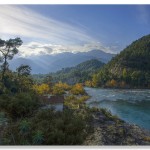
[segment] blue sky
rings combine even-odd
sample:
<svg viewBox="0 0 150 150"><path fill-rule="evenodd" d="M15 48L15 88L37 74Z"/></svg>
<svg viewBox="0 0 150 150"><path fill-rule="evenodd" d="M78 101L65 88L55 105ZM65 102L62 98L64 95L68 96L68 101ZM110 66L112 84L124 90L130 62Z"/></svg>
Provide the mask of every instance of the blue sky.
<svg viewBox="0 0 150 150"><path fill-rule="evenodd" d="M11 37L12 38L17 36L21 37L24 42L23 46L21 48L20 56L26 57L34 55L49 54L54 54L64 52L77 52L88 51L94 49L99 49L108 52L113 53L117 53L127 46L133 41L141 37L150 33L150 5L0 5L0 20L1 18L0 26L1 28L0 33L0 38L7 39Z"/></svg>

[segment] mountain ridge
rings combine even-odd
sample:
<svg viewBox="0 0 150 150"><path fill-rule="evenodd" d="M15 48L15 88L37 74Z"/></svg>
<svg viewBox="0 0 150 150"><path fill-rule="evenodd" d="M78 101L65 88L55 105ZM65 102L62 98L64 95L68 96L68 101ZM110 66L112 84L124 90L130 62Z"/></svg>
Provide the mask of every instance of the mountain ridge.
<svg viewBox="0 0 150 150"><path fill-rule="evenodd" d="M115 54L106 53L100 50L90 50L92 51L84 52L80 52L75 54L73 53L68 52L66 53L62 53L54 55L49 55L33 56L29 58L17 58L10 61L10 68L13 70L15 70L19 65L24 64L30 65L32 69L32 74L42 73L45 74L51 72L55 72L62 69L63 68L76 66L78 64L91 59L97 59L105 63L111 60L111 58L115 56Z"/></svg>

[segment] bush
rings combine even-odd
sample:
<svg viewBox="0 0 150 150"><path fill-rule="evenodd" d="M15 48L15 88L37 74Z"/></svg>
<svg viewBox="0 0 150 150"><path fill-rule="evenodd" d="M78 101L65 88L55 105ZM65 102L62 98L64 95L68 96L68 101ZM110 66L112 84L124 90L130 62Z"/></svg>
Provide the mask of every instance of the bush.
<svg viewBox="0 0 150 150"><path fill-rule="evenodd" d="M148 136L146 137L144 137L143 140L149 142L150 142L150 137Z"/></svg>
<svg viewBox="0 0 150 150"><path fill-rule="evenodd" d="M41 110L34 117L27 120L22 120L17 123L11 125L5 129L4 139L3 144L11 144L18 145L22 144L29 145L37 145L41 144L46 145L77 145L82 144L85 138L86 134L85 129L86 131L86 127L85 120L78 115L77 114L75 115L73 111L69 110L67 110L63 112L57 112L53 110ZM15 143L12 137L12 134L15 140Z"/></svg>
<svg viewBox="0 0 150 150"><path fill-rule="evenodd" d="M92 81L89 80L85 82L85 86L89 87L93 87L93 85Z"/></svg>
<svg viewBox="0 0 150 150"><path fill-rule="evenodd" d="M36 85L32 85L34 86L32 87L34 91L35 91L39 94L41 95L46 94L48 94L50 92L50 88L48 84L42 83L44 84L39 85L35 84Z"/></svg>
<svg viewBox="0 0 150 150"><path fill-rule="evenodd" d="M71 85L70 87L67 83L58 82L60 83L56 83L55 86L64 90L67 91L71 89Z"/></svg>
<svg viewBox="0 0 150 150"><path fill-rule="evenodd" d="M2 95L0 98L0 108L7 112L11 117L15 119L19 117L24 117L32 114L34 110L38 108L39 104L38 97L37 97L32 93L18 93L20 94L11 95L7 96L9 95Z"/></svg>
<svg viewBox="0 0 150 150"><path fill-rule="evenodd" d="M58 86L54 86L52 89L52 93L55 95L61 95L65 94L65 90L62 88Z"/></svg>
<svg viewBox="0 0 150 150"><path fill-rule="evenodd" d="M64 103L64 105L72 109L80 108L79 107L78 99L74 96L72 95L67 97L66 96Z"/></svg>
<svg viewBox="0 0 150 150"><path fill-rule="evenodd" d="M57 95L61 95L65 94L65 91L67 91L71 89L71 85L70 87L69 85L65 83L59 82L60 83L56 83L53 87L52 90L52 94Z"/></svg>
<svg viewBox="0 0 150 150"><path fill-rule="evenodd" d="M86 95L82 96L81 96L78 101L80 104L84 102L89 99L89 96L84 96Z"/></svg>
<svg viewBox="0 0 150 150"><path fill-rule="evenodd" d="M83 84L76 83L78 84L75 84L72 88L70 92L75 95L84 95L85 93L85 91L82 85Z"/></svg>
<svg viewBox="0 0 150 150"><path fill-rule="evenodd" d="M112 115L110 111L109 111L105 108L100 108L100 111L106 116L107 120L116 121L114 122L119 123L124 122L117 117L119 116L113 115Z"/></svg>
<svg viewBox="0 0 150 150"><path fill-rule="evenodd" d="M106 87L112 87L116 88L118 85L117 81L113 79L111 80L106 82Z"/></svg>
<svg viewBox="0 0 150 150"><path fill-rule="evenodd" d="M66 106L72 109L76 109L80 107L81 104L85 104L83 103L90 97L88 96L82 96L78 98L72 95L71 96L67 96L65 99L65 103L64 101L65 106Z"/></svg>
<svg viewBox="0 0 150 150"><path fill-rule="evenodd" d="M2 126L5 125L3 126L7 125L8 119L5 113L6 112L0 112L0 126Z"/></svg>
<svg viewBox="0 0 150 150"><path fill-rule="evenodd" d="M8 106L11 101L11 97L5 94L4 94L0 96L0 109L6 111L8 110Z"/></svg>

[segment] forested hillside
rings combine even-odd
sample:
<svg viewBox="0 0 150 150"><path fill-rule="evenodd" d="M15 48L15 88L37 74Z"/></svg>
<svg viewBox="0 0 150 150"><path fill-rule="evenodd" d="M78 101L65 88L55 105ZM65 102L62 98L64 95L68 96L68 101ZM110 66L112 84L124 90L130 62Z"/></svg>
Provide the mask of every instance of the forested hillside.
<svg viewBox="0 0 150 150"><path fill-rule="evenodd" d="M137 88L141 87L146 88L150 87L150 35L148 35L143 37L138 40L134 41L132 44L127 47L122 51L115 57L105 66L100 70L97 74L93 75L93 86L115 87L133 87Z"/></svg>
<svg viewBox="0 0 150 150"><path fill-rule="evenodd" d="M86 62L81 63L78 65L74 67L66 68L64 68L61 70L51 74L52 77L54 82L56 82L60 81L65 82L69 84L73 84L81 82L82 83L86 81L86 80L90 80L92 78L92 74L97 72L103 65L104 67L104 63L103 63L100 61L96 59L91 59L93 60L84 61Z"/></svg>

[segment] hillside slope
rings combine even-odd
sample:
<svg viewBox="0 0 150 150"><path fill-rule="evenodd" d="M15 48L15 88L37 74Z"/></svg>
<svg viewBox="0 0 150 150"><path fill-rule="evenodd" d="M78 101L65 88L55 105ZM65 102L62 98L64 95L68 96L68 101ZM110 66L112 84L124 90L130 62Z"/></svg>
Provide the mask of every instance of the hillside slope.
<svg viewBox="0 0 150 150"><path fill-rule="evenodd" d="M145 88L150 87L150 35L147 35L135 41L130 45L124 49L121 53L114 57L98 74L94 75L93 80L95 82L95 86L121 86L134 87L136 88L141 87ZM118 84L122 84L123 85L118 85Z"/></svg>
<svg viewBox="0 0 150 150"><path fill-rule="evenodd" d="M59 81L65 82L69 84L74 84L78 82L83 82L87 80L91 79L91 75L100 69L100 68L105 64L100 61L96 59L93 59L86 61L77 65L78 66L68 68L64 68L61 70L51 74L53 78L54 82Z"/></svg>

